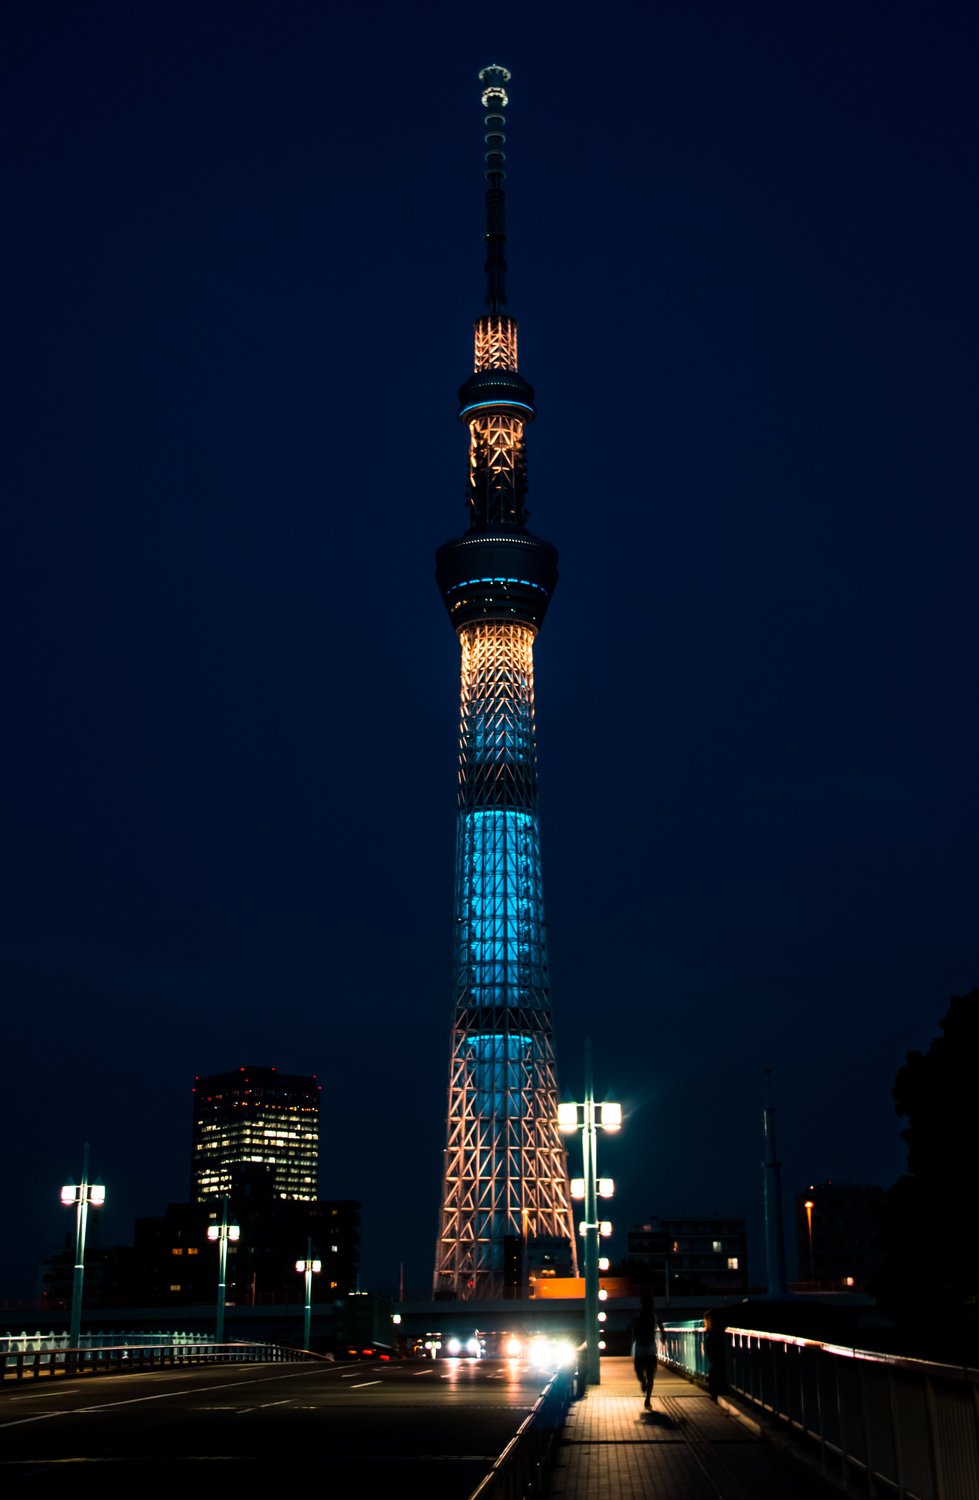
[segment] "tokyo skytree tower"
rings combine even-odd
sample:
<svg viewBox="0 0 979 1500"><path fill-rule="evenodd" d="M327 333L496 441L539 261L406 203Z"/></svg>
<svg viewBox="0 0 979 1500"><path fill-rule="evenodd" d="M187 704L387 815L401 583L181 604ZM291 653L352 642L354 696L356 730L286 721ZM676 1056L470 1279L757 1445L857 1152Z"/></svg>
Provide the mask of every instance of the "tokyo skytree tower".
<svg viewBox="0 0 979 1500"><path fill-rule="evenodd" d="M486 131L486 312L476 321L474 373L460 389L460 418L469 428L468 529L436 552L436 579L462 652L455 890L454 997L442 1203L434 1273L435 1297L483 1300L521 1294L529 1273L578 1274L566 1152L557 1128L557 1086L551 1022L541 869L532 648L558 579L556 548L527 530L525 428L535 415L533 390L517 369L517 322L505 313L504 113L510 72L495 65L480 72Z"/></svg>

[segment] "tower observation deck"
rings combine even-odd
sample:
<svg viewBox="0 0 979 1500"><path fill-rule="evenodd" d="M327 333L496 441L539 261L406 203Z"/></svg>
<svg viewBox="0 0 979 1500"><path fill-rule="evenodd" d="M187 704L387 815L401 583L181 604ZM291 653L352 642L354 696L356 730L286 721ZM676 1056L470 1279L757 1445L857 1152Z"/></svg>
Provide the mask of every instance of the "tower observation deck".
<svg viewBox="0 0 979 1500"><path fill-rule="evenodd" d="M462 651L455 889L454 994L443 1193L434 1275L435 1297L481 1300L519 1294L532 1267L577 1274L566 1151L557 1129L557 1081L552 1033L541 870L532 648L558 579L556 549L527 530L525 429L535 416L534 391L517 369L517 324L505 309L504 112L509 71L494 65L480 72L486 131L486 308L475 324L474 372L460 390L460 418L469 430L468 529L436 552L436 579Z"/></svg>

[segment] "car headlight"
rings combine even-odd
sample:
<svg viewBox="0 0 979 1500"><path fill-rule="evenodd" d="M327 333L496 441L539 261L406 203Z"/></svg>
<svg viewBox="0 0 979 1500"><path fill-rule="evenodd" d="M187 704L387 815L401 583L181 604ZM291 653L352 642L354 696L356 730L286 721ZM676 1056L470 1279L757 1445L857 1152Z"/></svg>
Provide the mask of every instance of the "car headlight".
<svg viewBox="0 0 979 1500"><path fill-rule="evenodd" d="M535 1369L546 1369L550 1361L550 1342L542 1338L535 1338L530 1343L528 1349L528 1361Z"/></svg>
<svg viewBox="0 0 979 1500"><path fill-rule="evenodd" d="M528 1361L536 1370L545 1371L573 1366L575 1359L575 1347L569 1340L538 1338L531 1341L528 1347Z"/></svg>

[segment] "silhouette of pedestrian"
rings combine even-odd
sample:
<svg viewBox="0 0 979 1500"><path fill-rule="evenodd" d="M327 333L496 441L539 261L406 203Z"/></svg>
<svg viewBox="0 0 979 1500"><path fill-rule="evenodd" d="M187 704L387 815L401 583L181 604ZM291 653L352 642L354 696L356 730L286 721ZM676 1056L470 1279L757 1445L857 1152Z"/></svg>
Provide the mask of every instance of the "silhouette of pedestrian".
<svg viewBox="0 0 979 1500"><path fill-rule="evenodd" d="M632 1324L632 1349L635 1372L644 1396L644 1408L650 1409L657 1362L657 1345L656 1340L657 1328L662 1332L662 1324L651 1292L642 1292L640 1310Z"/></svg>

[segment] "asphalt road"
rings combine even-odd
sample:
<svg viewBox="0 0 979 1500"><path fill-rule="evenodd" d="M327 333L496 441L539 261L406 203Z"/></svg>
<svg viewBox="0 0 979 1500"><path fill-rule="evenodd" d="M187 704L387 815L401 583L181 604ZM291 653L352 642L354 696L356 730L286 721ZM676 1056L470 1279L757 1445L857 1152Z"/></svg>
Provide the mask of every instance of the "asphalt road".
<svg viewBox="0 0 979 1500"><path fill-rule="evenodd" d="M545 1379L495 1359L386 1364L198 1367L138 1375L28 1381L0 1388L0 1485L6 1493L52 1493L79 1482L84 1494L132 1494L139 1485L155 1495L160 1487L184 1500L220 1495L227 1484L294 1485L340 1486L345 1500L424 1493L431 1500L466 1500L537 1401Z"/></svg>

